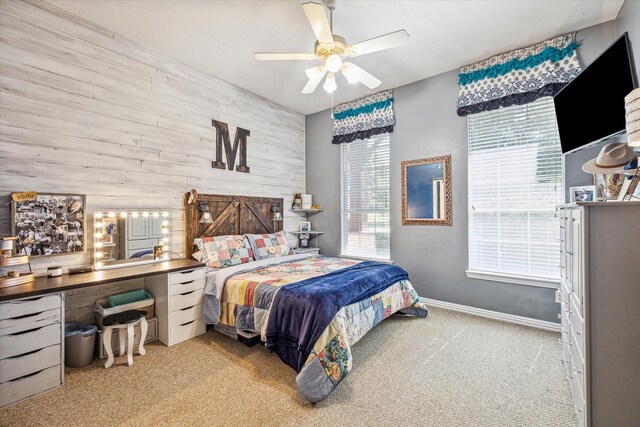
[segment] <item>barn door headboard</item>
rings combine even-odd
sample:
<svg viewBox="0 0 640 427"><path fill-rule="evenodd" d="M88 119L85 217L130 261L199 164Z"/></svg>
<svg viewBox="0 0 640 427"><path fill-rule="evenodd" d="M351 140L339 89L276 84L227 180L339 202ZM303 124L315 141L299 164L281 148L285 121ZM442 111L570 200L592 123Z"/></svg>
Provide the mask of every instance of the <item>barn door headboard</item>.
<svg viewBox="0 0 640 427"><path fill-rule="evenodd" d="M198 194L196 204L187 204L188 193L185 197L185 219L186 231L185 254L186 258L191 259L192 254L197 250L193 243L195 238L204 237L211 237L230 234L257 234L272 233L282 230L283 221L273 221L272 205L276 204L283 214L283 198L275 198L239 196ZM204 201L207 205L212 216L213 224L199 224L201 213L198 208Z"/></svg>

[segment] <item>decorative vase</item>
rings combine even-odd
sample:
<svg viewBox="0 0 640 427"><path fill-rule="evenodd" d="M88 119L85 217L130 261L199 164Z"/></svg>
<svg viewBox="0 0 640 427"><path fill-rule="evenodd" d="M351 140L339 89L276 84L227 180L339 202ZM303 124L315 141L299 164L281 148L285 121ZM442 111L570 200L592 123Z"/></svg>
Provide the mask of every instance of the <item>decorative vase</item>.
<svg viewBox="0 0 640 427"><path fill-rule="evenodd" d="M293 200L292 209L302 209L302 199L297 198Z"/></svg>

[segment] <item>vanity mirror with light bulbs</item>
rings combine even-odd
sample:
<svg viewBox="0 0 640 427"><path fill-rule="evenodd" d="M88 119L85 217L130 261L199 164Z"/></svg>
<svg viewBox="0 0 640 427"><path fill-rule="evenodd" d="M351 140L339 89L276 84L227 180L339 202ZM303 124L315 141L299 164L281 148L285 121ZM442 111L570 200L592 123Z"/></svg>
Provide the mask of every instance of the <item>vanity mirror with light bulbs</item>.
<svg viewBox="0 0 640 427"><path fill-rule="evenodd" d="M110 269L159 262L169 259L169 215L167 211L159 210L108 210L94 213L94 265L96 270Z"/></svg>

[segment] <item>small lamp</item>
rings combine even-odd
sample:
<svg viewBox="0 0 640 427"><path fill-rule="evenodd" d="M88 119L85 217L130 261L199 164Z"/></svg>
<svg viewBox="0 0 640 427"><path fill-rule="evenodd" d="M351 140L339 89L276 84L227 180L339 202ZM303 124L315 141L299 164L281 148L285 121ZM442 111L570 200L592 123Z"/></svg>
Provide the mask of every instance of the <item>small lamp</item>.
<svg viewBox="0 0 640 427"><path fill-rule="evenodd" d="M212 215L211 214L210 209L206 202L200 202L198 206L198 210L201 212L201 216L199 222L201 224L209 224L213 223Z"/></svg>
<svg viewBox="0 0 640 427"><path fill-rule="evenodd" d="M281 213L278 205L274 203L275 204L272 204L270 208L273 213L273 221L281 221L282 219L282 215Z"/></svg>
<svg viewBox="0 0 640 427"><path fill-rule="evenodd" d="M627 142L630 147L640 147L640 88L636 88L625 97L626 124L627 138L628 138Z"/></svg>

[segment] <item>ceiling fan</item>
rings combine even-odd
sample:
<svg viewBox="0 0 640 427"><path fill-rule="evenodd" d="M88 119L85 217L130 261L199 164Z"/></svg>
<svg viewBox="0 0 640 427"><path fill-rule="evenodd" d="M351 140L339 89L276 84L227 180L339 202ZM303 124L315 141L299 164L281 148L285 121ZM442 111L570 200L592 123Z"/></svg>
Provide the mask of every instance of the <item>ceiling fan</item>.
<svg viewBox="0 0 640 427"><path fill-rule="evenodd" d="M323 87L327 92L331 93L337 89L335 74L341 72L349 83L354 84L359 82L371 89L378 87L381 81L353 63L344 61L347 58L351 58L400 46L407 43L409 35L404 29L348 46L346 39L338 35L333 34L333 13L337 0L322 0L323 4L309 2L302 4L304 11L317 39L314 49L314 53L266 53L260 52L253 54L256 60L319 60L324 63L305 70L309 80L302 90L302 94L312 94L325 75L327 75ZM325 5L330 10L330 22L328 21L324 9Z"/></svg>

